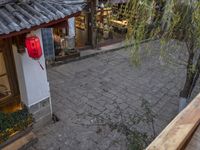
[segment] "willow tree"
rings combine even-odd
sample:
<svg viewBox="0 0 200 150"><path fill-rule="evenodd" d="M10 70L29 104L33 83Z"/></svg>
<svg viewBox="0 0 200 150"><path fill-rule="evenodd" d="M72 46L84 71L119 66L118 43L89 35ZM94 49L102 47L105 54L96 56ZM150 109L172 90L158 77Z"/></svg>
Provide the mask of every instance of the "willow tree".
<svg viewBox="0 0 200 150"><path fill-rule="evenodd" d="M137 63L140 61L140 44L144 39L149 38L158 38L161 42L162 45L166 44L170 40L177 40L185 43L187 50L188 55L186 68L187 70L186 78L184 86L181 91L180 94L179 110L182 110L186 105L196 84L200 74L200 56L199 52L200 44L200 0L139 0L130 0L123 15L128 19L128 32L127 37L129 41L134 42L132 50L131 50L134 62ZM179 52L182 53L182 51Z"/></svg>

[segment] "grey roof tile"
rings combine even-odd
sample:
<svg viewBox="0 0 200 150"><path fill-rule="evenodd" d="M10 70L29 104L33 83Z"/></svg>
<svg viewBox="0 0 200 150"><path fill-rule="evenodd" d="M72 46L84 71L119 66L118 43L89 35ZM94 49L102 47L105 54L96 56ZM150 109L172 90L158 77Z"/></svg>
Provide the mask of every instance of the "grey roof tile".
<svg viewBox="0 0 200 150"><path fill-rule="evenodd" d="M9 4L5 5L6 9L10 12L11 12L14 17L16 17L16 20L17 18L20 22L19 25L24 28L30 28L31 26L26 20L23 16L24 15L22 15L14 8Z"/></svg>
<svg viewBox="0 0 200 150"><path fill-rule="evenodd" d="M43 3L46 7L47 5L47 10L49 8L50 11L55 13L58 17L64 18L65 16L62 12L57 9L55 9L57 8L47 3Z"/></svg>
<svg viewBox="0 0 200 150"><path fill-rule="evenodd" d="M33 15L34 13L35 18L36 18L42 22L48 23L50 20L45 16L40 13L37 9L32 7L28 4L26 3L22 3L22 5L21 3L22 7L28 11L30 11Z"/></svg>
<svg viewBox="0 0 200 150"><path fill-rule="evenodd" d="M73 14L82 10L85 5L83 0L74 0L73 2L69 0L34 0L30 2L32 3L18 2L12 3L8 3L2 6L0 6L0 35L3 34L9 34L10 32L19 31L23 29L28 29L34 26L41 25L39 24L47 23L51 21L60 19L65 17L66 16Z"/></svg>

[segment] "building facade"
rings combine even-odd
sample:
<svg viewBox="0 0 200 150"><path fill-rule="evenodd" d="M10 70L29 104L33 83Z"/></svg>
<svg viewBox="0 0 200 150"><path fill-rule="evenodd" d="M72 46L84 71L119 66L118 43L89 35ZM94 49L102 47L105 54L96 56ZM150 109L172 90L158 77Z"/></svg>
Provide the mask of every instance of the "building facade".
<svg viewBox="0 0 200 150"><path fill-rule="evenodd" d="M74 1L70 4L74 4L78 3L84 5L84 9L79 13L72 16L67 20L61 24L53 26L50 28L46 28L42 29L43 44L45 48L44 50L45 54L45 57L47 61L57 61L73 57L79 57L80 51L83 50L88 49L92 47L96 47L92 40L97 38L93 36L94 32L95 34L92 21L95 14L93 13L93 9L91 9L91 5L95 2L92 0L85 0L81 1Z"/></svg>
<svg viewBox="0 0 200 150"><path fill-rule="evenodd" d="M44 56L46 47L47 45L44 36L43 38L44 30L50 28L57 26L61 26L66 23L68 19L80 14L84 6L83 4L78 2L71 4L71 1L64 0L60 0L56 2L52 0L43 1L37 0L31 1L18 1L14 0L12 1L0 1L0 110L1 116L14 113L19 111L26 107L33 116L34 120L34 128L36 129L50 121L53 113L51 102L51 97ZM38 56L35 52L41 50L41 55ZM38 57L31 56L31 49L33 55ZM28 44L27 40L30 40ZM0 141L0 147L1 145L1 139Z"/></svg>
<svg viewBox="0 0 200 150"><path fill-rule="evenodd" d="M69 19L63 24L59 26L55 26L51 28L44 29L42 30L43 36L45 57L47 61L57 61L64 60L70 58L70 55L75 57L79 57L80 51L83 50L100 47L103 46L108 45L125 40L126 35L127 31L128 22L126 17L124 16L123 11L127 6L128 0L86 0L81 2L81 3L85 5L84 9L78 14ZM72 2L76 4L76 1Z"/></svg>

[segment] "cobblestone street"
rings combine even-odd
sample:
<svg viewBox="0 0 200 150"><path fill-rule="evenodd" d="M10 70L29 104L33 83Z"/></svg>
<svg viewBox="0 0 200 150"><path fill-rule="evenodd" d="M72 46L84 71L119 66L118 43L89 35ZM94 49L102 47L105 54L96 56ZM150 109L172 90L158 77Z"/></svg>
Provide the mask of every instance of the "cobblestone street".
<svg viewBox="0 0 200 150"><path fill-rule="evenodd" d="M39 141L28 149L33 150L127 150L127 145L125 135L110 128L109 125L109 121L114 122L122 122L131 126L130 116L134 116L135 113L139 114L143 114L145 110L141 106L143 100L150 103L151 109L156 115L154 122L156 134L159 134L162 129L176 116L178 109L178 98L179 92L183 85L185 80L185 70L177 66L163 65L160 63L158 51L160 48L156 42L151 42L147 44L142 44L144 48L147 45L149 49L153 49L153 52L147 56L145 54L141 59L141 65L136 67L131 62L130 51L124 49L99 55L85 59L69 63L48 69L48 77L50 84L53 109L54 114L61 120L59 121L48 125L36 133L39 139ZM139 124L139 130L146 132L152 136L152 132L147 125Z"/></svg>

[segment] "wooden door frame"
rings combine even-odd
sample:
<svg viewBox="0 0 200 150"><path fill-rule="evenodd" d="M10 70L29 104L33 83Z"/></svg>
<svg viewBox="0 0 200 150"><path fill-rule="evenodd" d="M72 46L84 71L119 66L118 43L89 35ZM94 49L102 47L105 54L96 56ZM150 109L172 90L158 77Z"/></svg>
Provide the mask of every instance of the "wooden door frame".
<svg viewBox="0 0 200 150"><path fill-rule="evenodd" d="M12 39L8 38L6 39L4 39L0 40L0 46L2 50L5 63L5 65L7 73L9 84L10 84L11 96L5 98L5 100L3 97L3 100L0 100L0 108L6 106L4 105L9 105L11 103L19 103L20 101L20 95L17 76L16 70L16 66L14 61L14 57L12 47Z"/></svg>

